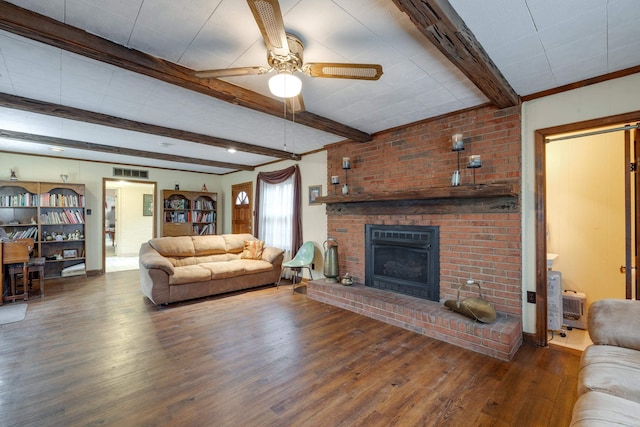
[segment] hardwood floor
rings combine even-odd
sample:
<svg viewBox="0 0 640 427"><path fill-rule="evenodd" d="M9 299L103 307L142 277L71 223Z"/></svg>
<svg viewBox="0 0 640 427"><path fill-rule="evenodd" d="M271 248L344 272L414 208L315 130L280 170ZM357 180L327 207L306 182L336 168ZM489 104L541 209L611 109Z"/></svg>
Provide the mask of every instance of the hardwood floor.
<svg viewBox="0 0 640 427"><path fill-rule="evenodd" d="M512 362L500 361L309 299L301 292L291 293L291 287L267 287L238 294L157 308L139 292L138 271L121 271L101 276L60 281L48 281L46 298L30 300L25 321L0 326L0 425L5 426L317 426L567 426L575 399L579 355L524 344Z"/></svg>

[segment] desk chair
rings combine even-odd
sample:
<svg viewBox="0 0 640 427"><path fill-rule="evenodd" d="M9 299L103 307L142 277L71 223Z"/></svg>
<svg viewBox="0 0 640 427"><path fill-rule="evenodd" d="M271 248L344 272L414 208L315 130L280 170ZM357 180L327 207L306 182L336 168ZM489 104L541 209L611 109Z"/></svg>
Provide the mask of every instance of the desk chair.
<svg viewBox="0 0 640 427"><path fill-rule="evenodd" d="M44 297L44 281L45 257L37 257L35 258L30 258L27 266L28 288L30 292L33 288L33 284L34 274L37 273L40 299ZM12 264L7 267L11 289L15 289L15 282L20 275L24 280L24 272L23 265L19 264Z"/></svg>
<svg viewBox="0 0 640 427"><path fill-rule="evenodd" d="M30 238L28 239L21 239L2 243L3 247L2 256L2 267L7 269L9 275L10 283L6 292L3 285L3 301L14 301L21 298L26 301L28 298L28 282L30 254L34 247L34 239ZM19 273L22 273L23 283L22 293L17 293L16 278Z"/></svg>
<svg viewBox="0 0 640 427"><path fill-rule="evenodd" d="M299 271L303 268L308 268L311 280L313 280L311 267L314 257L315 246L313 241L306 241L298 251L293 259L287 262L283 262L279 279L277 285L278 288L283 273L285 269L289 269ZM293 279L293 292L295 292L296 274Z"/></svg>

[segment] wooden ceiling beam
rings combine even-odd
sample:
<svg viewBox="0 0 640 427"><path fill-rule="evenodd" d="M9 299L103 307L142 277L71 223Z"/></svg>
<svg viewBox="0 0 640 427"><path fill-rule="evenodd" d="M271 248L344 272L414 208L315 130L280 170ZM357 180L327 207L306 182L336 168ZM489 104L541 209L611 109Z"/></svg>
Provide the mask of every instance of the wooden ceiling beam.
<svg viewBox="0 0 640 427"><path fill-rule="evenodd" d="M68 51L89 58L150 77L224 101L283 119L283 104L279 101L217 79L199 79L194 76L193 70L135 50L130 49L50 18L19 7L4 1L0 1L0 29ZM370 134L309 112L300 112L295 115L296 123L303 125L359 142L367 142L373 140Z"/></svg>
<svg viewBox="0 0 640 427"><path fill-rule="evenodd" d="M0 93L0 107L4 107L14 109L66 119L106 126L126 130L192 142L209 146L240 151L277 158L288 159L299 159L298 155L282 150L278 150L269 148L181 130L139 122L80 109L17 96L4 93Z"/></svg>
<svg viewBox="0 0 640 427"><path fill-rule="evenodd" d="M447 0L393 0L397 7L408 16L421 33L433 44L476 85L497 108L505 108L518 105L520 101L519 97L501 73L461 18Z"/></svg>
<svg viewBox="0 0 640 427"><path fill-rule="evenodd" d="M0 129L0 138L24 141L60 147L70 148L100 152L110 154L139 157L188 164L195 164L212 167L216 167L234 170L242 170L251 171L255 169L254 167L245 165L222 162L190 157L152 152L121 147L111 146L87 142L33 134Z"/></svg>

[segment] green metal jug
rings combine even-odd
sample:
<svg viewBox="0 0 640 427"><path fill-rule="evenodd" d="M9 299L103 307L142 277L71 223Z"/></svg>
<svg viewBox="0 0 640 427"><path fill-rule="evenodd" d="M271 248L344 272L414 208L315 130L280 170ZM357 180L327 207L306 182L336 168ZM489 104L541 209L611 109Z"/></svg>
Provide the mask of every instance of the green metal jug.
<svg viewBox="0 0 640 427"><path fill-rule="evenodd" d="M324 252L324 262L323 273L326 278L326 282L331 283L337 283L337 279L339 276L338 247L338 244L335 238L329 237L323 244Z"/></svg>

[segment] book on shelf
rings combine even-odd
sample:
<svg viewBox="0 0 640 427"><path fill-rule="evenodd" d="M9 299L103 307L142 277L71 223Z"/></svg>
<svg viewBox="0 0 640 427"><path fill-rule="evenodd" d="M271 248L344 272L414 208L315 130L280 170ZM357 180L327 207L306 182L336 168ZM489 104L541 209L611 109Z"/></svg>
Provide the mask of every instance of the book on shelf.
<svg viewBox="0 0 640 427"><path fill-rule="evenodd" d="M12 240L31 238L37 241L38 228L35 226L20 230L16 230L7 233L7 237Z"/></svg>
<svg viewBox="0 0 640 427"><path fill-rule="evenodd" d="M197 210L211 210L215 209L215 202L214 202L210 200L195 200L194 203L194 209Z"/></svg>
<svg viewBox="0 0 640 427"><path fill-rule="evenodd" d="M60 212L53 211L40 214L40 219L42 224L84 224L84 219L83 214L78 210L73 211L66 209Z"/></svg>
<svg viewBox="0 0 640 427"><path fill-rule="evenodd" d="M0 207L36 207L38 199L36 195L29 193L20 193L22 194L10 195L6 195L0 196Z"/></svg>
<svg viewBox="0 0 640 427"><path fill-rule="evenodd" d="M202 227L202 228L198 233L199 226L195 226L194 229L194 234L207 235L211 235L215 234L215 229L213 224L207 224Z"/></svg>
<svg viewBox="0 0 640 427"><path fill-rule="evenodd" d="M40 195L40 206L49 207L84 207L85 201L84 195L68 194L44 193Z"/></svg>

